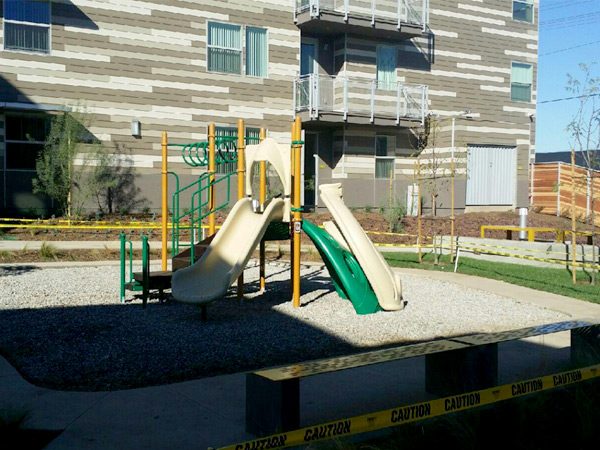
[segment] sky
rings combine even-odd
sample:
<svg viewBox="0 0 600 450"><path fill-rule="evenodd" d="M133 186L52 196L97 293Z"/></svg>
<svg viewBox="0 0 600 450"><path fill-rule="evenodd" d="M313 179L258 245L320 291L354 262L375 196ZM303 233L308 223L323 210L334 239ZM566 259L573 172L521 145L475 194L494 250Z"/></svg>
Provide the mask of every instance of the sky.
<svg viewBox="0 0 600 450"><path fill-rule="evenodd" d="M561 151L570 151L568 133L564 130L576 112L579 104L577 100L571 100L548 103L541 102L573 96L565 88L570 74L581 80L582 74L578 64L583 63L591 67L596 77L600 77L600 0L540 0L539 21L539 50L537 108L536 119L537 130L536 137L536 153L543 153ZM596 66L591 66L591 62L597 62Z"/></svg>

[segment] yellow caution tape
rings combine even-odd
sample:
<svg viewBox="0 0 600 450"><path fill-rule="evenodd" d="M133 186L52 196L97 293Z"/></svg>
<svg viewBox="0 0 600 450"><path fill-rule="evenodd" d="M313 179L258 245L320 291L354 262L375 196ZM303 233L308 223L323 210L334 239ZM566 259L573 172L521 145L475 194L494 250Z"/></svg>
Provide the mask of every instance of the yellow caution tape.
<svg viewBox="0 0 600 450"><path fill-rule="evenodd" d="M21 229L38 229L81 230L100 230L131 229L149 230L162 228L162 226L152 225L149 226L145 225L73 225L44 225L40 224L18 225L0 224L0 228ZM180 226L178 230L188 230L192 228L186 224L185 226ZM196 229L200 228L203 229L208 229L208 225L203 225L200 227L193 227ZM216 226L216 229L220 229L222 226ZM173 224L168 224L169 228L171 228Z"/></svg>
<svg viewBox="0 0 600 450"><path fill-rule="evenodd" d="M479 247L488 247L506 249L513 250L517 250L537 253L550 254L559 254L564 256L566 252L549 251L533 249L528 249L516 247L503 246L499 245L491 244L487 244L471 242L464 242L464 244L473 245ZM463 245L460 241L458 245L462 246Z"/></svg>
<svg viewBox="0 0 600 450"><path fill-rule="evenodd" d="M553 264L558 264L568 266L581 267L585 268L596 269L600 268L600 265L593 264L587 263L574 263L567 261L563 261L536 257L523 255L518 255L502 252L498 252L479 248L460 245L459 248L461 249L465 249L480 253L488 254L511 257L542 262L545 262Z"/></svg>
<svg viewBox="0 0 600 450"><path fill-rule="evenodd" d="M277 449L303 445L310 443L349 436L383 429L492 404L503 401L574 384L600 377L600 364L584 368L517 382L467 393L399 407L369 414L361 415L273 435L221 448L217 450L244 450Z"/></svg>

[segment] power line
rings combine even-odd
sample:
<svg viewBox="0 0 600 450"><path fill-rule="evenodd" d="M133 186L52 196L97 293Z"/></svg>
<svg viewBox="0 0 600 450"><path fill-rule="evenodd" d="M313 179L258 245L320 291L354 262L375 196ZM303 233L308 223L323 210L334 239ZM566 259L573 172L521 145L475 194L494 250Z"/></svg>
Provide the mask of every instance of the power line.
<svg viewBox="0 0 600 450"><path fill-rule="evenodd" d="M555 99L537 102L537 104L541 104L558 102L570 100L577 99L585 97L591 97L600 96L600 92L599 94L594 94L584 95L569 97Z"/></svg>
<svg viewBox="0 0 600 450"><path fill-rule="evenodd" d="M541 26L545 26L565 22L569 22L577 20L583 20L591 17L600 14L600 11L595 11L593 12L589 12L581 14L558 18L541 21L539 24Z"/></svg>
<svg viewBox="0 0 600 450"><path fill-rule="evenodd" d="M561 24L550 25L546 27L540 27L540 31L549 31L560 30L573 27L580 26L585 26L594 24L600 22L600 18L596 18L592 19L588 19L583 21L571 23L565 25Z"/></svg>
<svg viewBox="0 0 600 450"><path fill-rule="evenodd" d="M549 5L545 3L539 7L540 11L544 11L543 12L562 8L576 6L585 3L589 3L596 0L574 0L572 1L562 1L554 3L549 4Z"/></svg>
<svg viewBox="0 0 600 450"><path fill-rule="evenodd" d="M600 43L600 40L596 40L598 41L594 41L578 45L549 52L539 55L540 56L545 56L570 50L599 43Z"/></svg>

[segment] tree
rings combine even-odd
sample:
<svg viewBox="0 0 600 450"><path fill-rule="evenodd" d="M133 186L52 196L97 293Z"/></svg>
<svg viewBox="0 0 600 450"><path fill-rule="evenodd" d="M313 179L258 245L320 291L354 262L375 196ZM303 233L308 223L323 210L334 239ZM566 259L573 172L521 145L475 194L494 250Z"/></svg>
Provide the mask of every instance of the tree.
<svg viewBox="0 0 600 450"><path fill-rule="evenodd" d="M577 111L565 130L569 133L569 145L581 156L588 173L584 180L589 188L591 206L589 215L586 219L591 228L592 238L592 256L594 263L597 263L596 243L595 190L595 182L600 176L600 104L598 97L600 93L600 77L594 77L590 68L583 63L579 65L582 72L582 78L580 79L568 74L568 81L566 89L578 98L579 103ZM591 275L591 283L595 285L595 275L596 269L594 268Z"/></svg>
<svg viewBox="0 0 600 450"><path fill-rule="evenodd" d="M88 200L95 196L98 191L107 189L117 184L114 177L107 177L104 170L110 163L110 158L103 147L101 142L88 131L92 118L79 108L51 117L50 130L43 149L36 162L37 177L33 181L33 193L46 195L56 201L62 214L71 217L73 211L78 215Z"/></svg>
<svg viewBox="0 0 600 450"><path fill-rule="evenodd" d="M418 176L427 191L429 195L431 206L431 214L433 241L434 262L438 265L437 238L437 223L440 219L437 218L438 198L441 191L448 190L448 185L450 181L455 175L455 164L451 161L449 162L447 156L443 155L444 151L439 147L442 131L442 127L447 125L451 119L440 119L435 115L430 114L427 117L423 127L417 133L417 151L421 159ZM450 220L454 220L451 216Z"/></svg>

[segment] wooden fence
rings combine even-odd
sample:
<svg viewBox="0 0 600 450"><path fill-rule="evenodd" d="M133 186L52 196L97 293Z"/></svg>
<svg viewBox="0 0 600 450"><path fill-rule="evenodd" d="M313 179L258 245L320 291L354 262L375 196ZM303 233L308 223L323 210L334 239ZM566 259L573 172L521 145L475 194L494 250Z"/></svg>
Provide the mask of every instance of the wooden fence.
<svg viewBox="0 0 600 450"><path fill-rule="evenodd" d="M571 199L572 189L575 189L575 213L578 220L584 221L591 213L591 183L587 174L587 169L576 166L574 184L571 175L571 165L561 162L556 163L539 163L533 165L533 180L531 192L533 205L536 211L543 213L566 217L571 217ZM594 208L596 215L596 224L600 226L600 172L596 171L594 182L594 189L595 203Z"/></svg>

